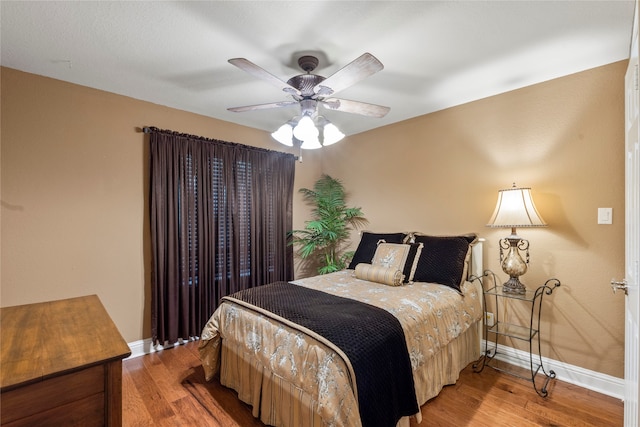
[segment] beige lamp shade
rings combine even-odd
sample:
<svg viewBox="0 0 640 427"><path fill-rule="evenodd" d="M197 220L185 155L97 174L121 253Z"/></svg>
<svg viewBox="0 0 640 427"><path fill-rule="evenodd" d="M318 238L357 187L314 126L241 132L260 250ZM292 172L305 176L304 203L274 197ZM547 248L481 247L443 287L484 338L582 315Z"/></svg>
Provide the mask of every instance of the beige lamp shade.
<svg viewBox="0 0 640 427"><path fill-rule="evenodd" d="M495 210L487 226L492 227L511 228L513 229L523 227L541 227L547 225L538 212L532 198L530 188L516 188L515 183L513 188L498 191L498 198Z"/></svg>

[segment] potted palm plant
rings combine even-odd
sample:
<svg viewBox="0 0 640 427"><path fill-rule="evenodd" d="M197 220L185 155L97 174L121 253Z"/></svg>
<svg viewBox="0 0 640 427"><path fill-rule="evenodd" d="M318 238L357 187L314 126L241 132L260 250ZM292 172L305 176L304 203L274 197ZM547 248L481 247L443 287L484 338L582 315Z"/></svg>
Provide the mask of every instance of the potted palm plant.
<svg viewBox="0 0 640 427"><path fill-rule="evenodd" d="M326 274L344 269L353 255L353 251L346 251L351 231L367 223L360 207L346 207L346 194L343 184L338 180L324 173L315 183L313 189L302 188L298 191L303 194L304 200L312 206L312 219L306 222L304 230L293 230L291 243L299 246L298 252L303 260L315 262L319 274Z"/></svg>

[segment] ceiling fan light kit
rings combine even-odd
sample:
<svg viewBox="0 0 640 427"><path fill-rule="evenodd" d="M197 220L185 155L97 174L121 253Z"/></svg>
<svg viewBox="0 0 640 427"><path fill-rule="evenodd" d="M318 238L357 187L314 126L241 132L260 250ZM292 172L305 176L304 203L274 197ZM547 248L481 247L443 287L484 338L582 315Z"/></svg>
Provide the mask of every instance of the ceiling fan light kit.
<svg viewBox="0 0 640 427"><path fill-rule="evenodd" d="M274 132L270 134L275 140L289 147L298 146L303 149L315 149L334 144L343 139L345 135L332 123L323 116L317 116L314 118L308 115L304 115L295 117L282 125Z"/></svg>
<svg viewBox="0 0 640 427"><path fill-rule="evenodd" d="M336 98L327 98L383 69L382 63L371 54L365 53L327 78L310 73L318 66L318 59L310 55L302 55L297 61L300 68L307 73L291 77L287 83L244 58L236 58L228 60L231 64L275 86L292 97L295 101L285 101L263 104L229 108L228 111L239 112L286 107L299 104L301 114L292 118L271 134L274 139L287 146L298 146L302 149L315 149L334 144L346 136L334 124L318 113L318 103L327 109L374 117L383 117L391 108L373 104Z"/></svg>

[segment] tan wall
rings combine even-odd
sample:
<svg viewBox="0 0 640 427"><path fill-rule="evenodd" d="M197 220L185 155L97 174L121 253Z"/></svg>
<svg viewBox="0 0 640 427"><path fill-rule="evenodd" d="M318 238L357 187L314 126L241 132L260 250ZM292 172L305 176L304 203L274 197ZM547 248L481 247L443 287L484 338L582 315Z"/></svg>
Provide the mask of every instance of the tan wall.
<svg viewBox="0 0 640 427"><path fill-rule="evenodd" d="M474 231L486 238L486 266L499 273L497 240L509 233L484 227L494 207L498 190L512 184L531 187L539 209L549 228L520 230L519 234L531 242L531 267L523 279L530 287L554 275L563 285L544 305L543 354L558 360L617 377L623 376L623 297L612 294L608 283L612 277L623 277L624 240L623 79L626 62L621 62L345 138L343 142L319 152L305 152L304 162L296 166L296 188L311 187L322 170L343 181L350 195L349 204L362 206L373 230L417 230L438 235ZM135 128L148 125L279 150L264 132L92 89L2 68L1 84L2 238L1 306L6 306L97 293L128 342L149 337L149 258L146 139ZM614 225L596 225L597 207L614 207ZM301 228L309 210L297 197L294 207L294 228ZM519 314L516 306L509 313Z"/></svg>
<svg viewBox="0 0 640 427"><path fill-rule="evenodd" d="M148 211L148 139L137 128L147 125L213 138L280 150L280 145L272 141L268 133L125 97L1 67L2 205L2 264L0 296L0 306L10 306L94 294L98 295L128 343L150 337L150 249ZM320 174L318 154L305 152L304 163L296 163L296 188L312 185ZM295 228L303 226L303 221L297 213L305 210L296 194L294 216Z"/></svg>
<svg viewBox="0 0 640 427"><path fill-rule="evenodd" d="M509 188L514 181L520 186L530 186L539 211L548 224L548 228L520 229L517 233L531 242L531 265L523 281L532 288L550 277L557 277L563 284L545 303L542 328L543 354L554 359L618 377L623 377L624 324L623 319L624 300L621 294L614 295L608 284L612 277L624 278L624 76L626 61L617 63L456 107L357 135L324 150L323 171L342 180L352 195L350 203L362 207L370 223L369 228L376 231L398 231L415 230L437 234L476 232L486 239L485 263L489 268L505 277L498 263L498 239L508 236L509 230L484 227L494 210L498 189ZM613 225L597 225L597 207L613 207ZM516 304L508 310L513 315L523 316Z"/></svg>

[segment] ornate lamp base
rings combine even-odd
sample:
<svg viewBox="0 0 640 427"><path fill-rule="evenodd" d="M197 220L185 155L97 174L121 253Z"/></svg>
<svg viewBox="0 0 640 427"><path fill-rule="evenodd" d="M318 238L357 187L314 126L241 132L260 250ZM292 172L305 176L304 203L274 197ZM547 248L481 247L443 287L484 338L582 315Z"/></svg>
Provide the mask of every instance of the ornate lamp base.
<svg viewBox="0 0 640 427"><path fill-rule="evenodd" d="M503 284L503 293L520 294L526 294L526 289L525 285L520 282L517 276L515 277L511 277L508 281Z"/></svg>
<svg viewBox="0 0 640 427"><path fill-rule="evenodd" d="M512 230L512 235L500 241L500 255L502 270L510 277L507 282L503 284L503 293L526 294L526 288L524 284L519 281L519 277L526 273L529 259L529 242L520 238L515 234L515 230ZM526 255L526 260L523 260L520 254L520 250L524 251ZM504 254L503 250L507 250L507 255Z"/></svg>

